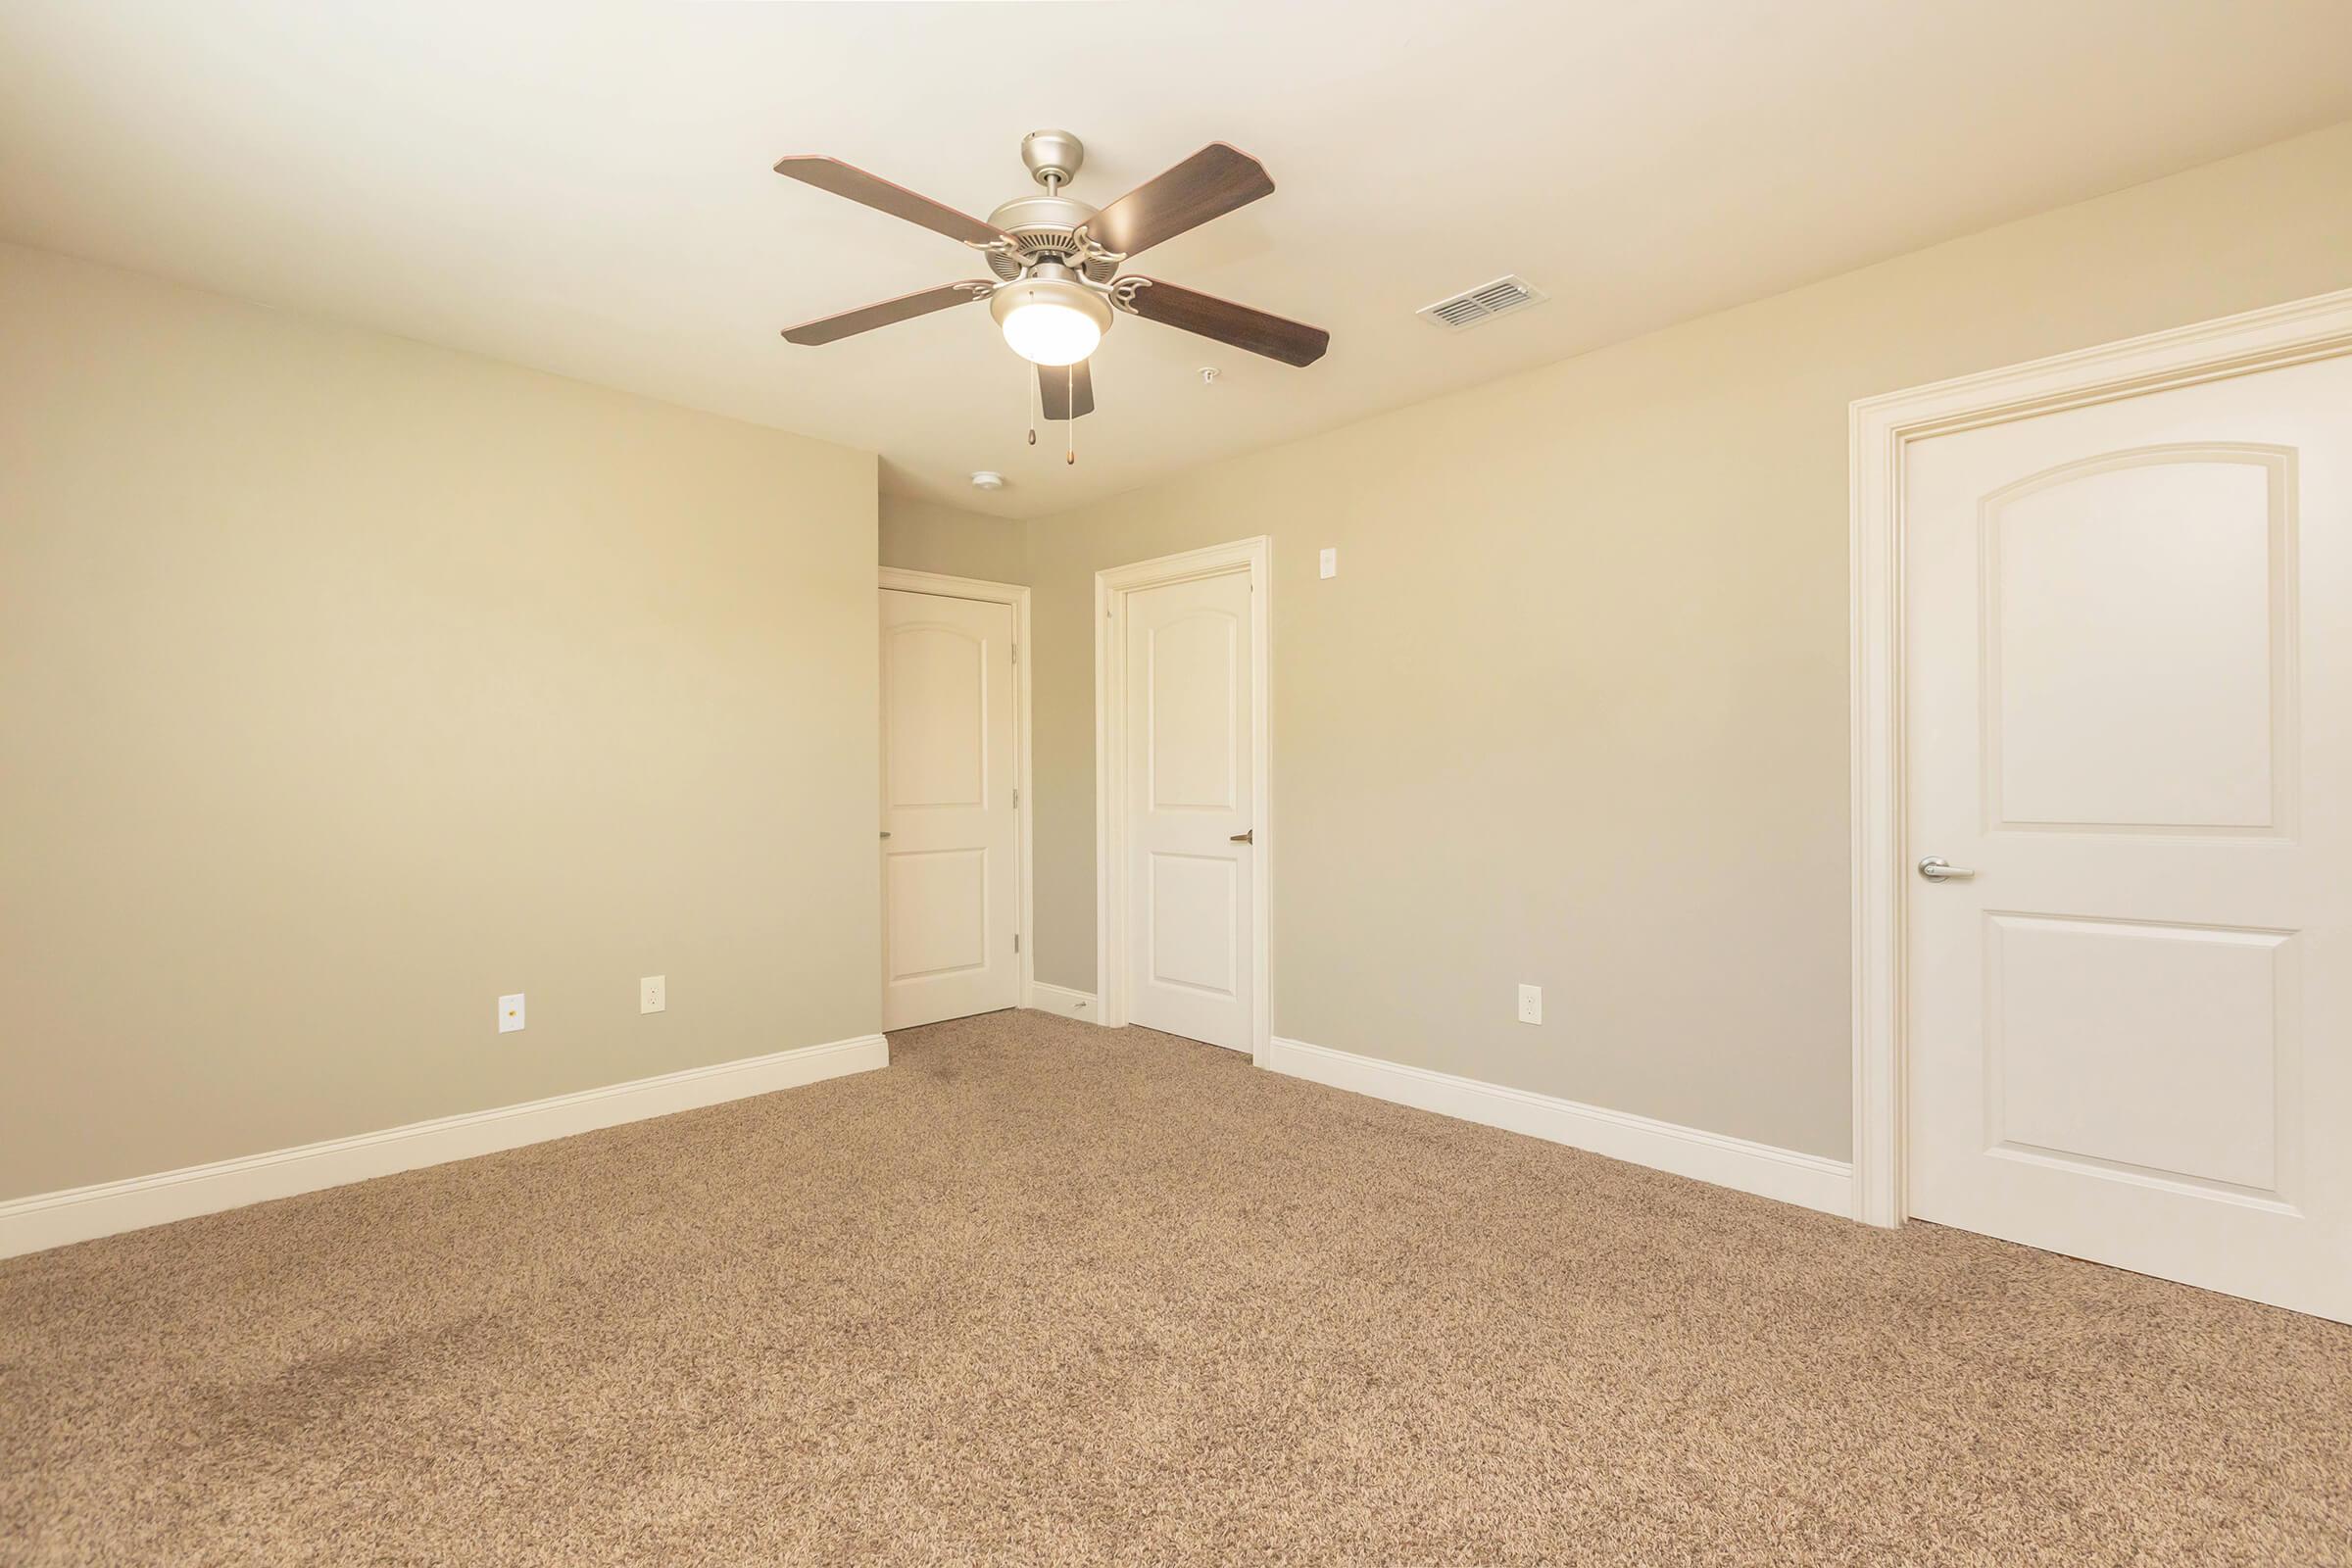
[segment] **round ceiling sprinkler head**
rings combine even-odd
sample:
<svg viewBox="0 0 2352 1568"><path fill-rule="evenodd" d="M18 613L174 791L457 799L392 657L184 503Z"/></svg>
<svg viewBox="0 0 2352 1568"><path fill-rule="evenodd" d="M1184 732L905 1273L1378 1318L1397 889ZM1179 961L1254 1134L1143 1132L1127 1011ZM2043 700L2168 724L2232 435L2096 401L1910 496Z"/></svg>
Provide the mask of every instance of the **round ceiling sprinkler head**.
<svg viewBox="0 0 2352 1568"><path fill-rule="evenodd" d="M969 481L973 488L985 491L996 491L1004 487L1005 481L1001 473L991 470L979 470L970 474Z"/></svg>
<svg viewBox="0 0 2352 1568"><path fill-rule="evenodd" d="M1039 366L1063 367L1088 359L1111 324L1113 310L1102 295L1069 276L1067 269L1050 265L1037 268L1029 276L998 286L991 298L991 312L1015 353Z"/></svg>
<svg viewBox="0 0 2352 1568"><path fill-rule="evenodd" d="M1024 163L1040 184L1067 184L1075 177L1083 163L1084 149L1078 137L1066 130L1035 130L1024 137L1021 150Z"/></svg>

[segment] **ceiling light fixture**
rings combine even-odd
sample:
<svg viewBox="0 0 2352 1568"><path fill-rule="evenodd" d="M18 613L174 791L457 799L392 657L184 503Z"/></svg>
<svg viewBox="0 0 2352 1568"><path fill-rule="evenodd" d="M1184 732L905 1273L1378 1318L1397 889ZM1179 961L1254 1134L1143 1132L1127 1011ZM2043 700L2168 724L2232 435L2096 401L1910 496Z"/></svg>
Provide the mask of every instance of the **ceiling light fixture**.
<svg viewBox="0 0 2352 1568"><path fill-rule="evenodd" d="M984 260L988 275L969 277L792 326L782 335L795 345L822 345L986 298L1008 346L1031 366L1030 446L1042 420L1065 425L1064 462L1074 462L1074 421L1097 408L1090 359L1119 313L1197 334L1212 342L1303 368L1321 358L1330 344L1327 331L1120 269L1151 248L1272 193L1273 183L1258 161L1225 143L1212 143L1102 209L1068 195L1065 188L1081 170L1085 150L1077 137L1064 130L1039 130L1022 139L1021 158L1041 192L1014 198L978 220L832 158L799 154L776 163L777 173L938 233Z"/></svg>
<svg viewBox="0 0 2352 1568"><path fill-rule="evenodd" d="M978 470L969 474L969 482L973 488L985 491L994 491L1004 488L1005 481L1001 473L991 470Z"/></svg>
<svg viewBox="0 0 2352 1568"><path fill-rule="evenodd" d="M991 311L1012 351L1036 365L1056 368L1079 364L1094 352L1111 323L1112 310L1105 297L1076 280L1067 268L1049 263L1036 267L1028 277L999 285L991 298Z"/></svg>

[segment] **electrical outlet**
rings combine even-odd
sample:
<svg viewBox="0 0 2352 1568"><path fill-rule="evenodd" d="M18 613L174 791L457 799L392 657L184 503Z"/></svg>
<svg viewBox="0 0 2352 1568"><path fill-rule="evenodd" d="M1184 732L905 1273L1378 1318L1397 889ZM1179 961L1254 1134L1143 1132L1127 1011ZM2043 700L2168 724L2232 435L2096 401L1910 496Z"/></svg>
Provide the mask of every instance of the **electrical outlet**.
<svg viewBox="0 0 2352 1568"><path fill-rule="evenodd" d="M1518 988L1518 1021L1526 1024L1539 1025L1543 1023L1543 992L1540 986L1521 984Z"/></svg>
<svg viewBox="0 0 2352 1568"><path fill-rule="evenodd" d="M501 997L498 1003L498 1030L502 1033L522 1031L525 1026L525 998L523 994L514 994Z"/></svg>
<svg viewBox="0 0 2352 1568"><path fill-rule="evenodd" d="M640 985L641 1013L654 1013L665 1010L666 984L664 975L641 978Z"/></svg>
<svg viewBox="0 0 2352 1568"><path fill-rule="evenodd" d="M1323 548L1319 554L1319 576L1325 579L1336 578L1338 568L1337 548Z"/></svg>

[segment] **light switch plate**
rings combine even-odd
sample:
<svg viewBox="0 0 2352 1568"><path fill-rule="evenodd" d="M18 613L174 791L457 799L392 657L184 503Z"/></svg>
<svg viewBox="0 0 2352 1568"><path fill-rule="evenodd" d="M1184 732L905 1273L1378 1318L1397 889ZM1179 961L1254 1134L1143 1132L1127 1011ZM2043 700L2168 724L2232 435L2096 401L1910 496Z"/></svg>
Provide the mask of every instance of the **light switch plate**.
<svg viewBox="0 0 2352 1568"><path fill-rule="evenodd" d="M1320 551L1319 562L1319 576L1326 579L1337 577L1337 548L1325 548Z"/></svg>
<svg viewBox="0 0 2352 1568"><path fill-rule="evenodd" d="M642 977L640 985L641 1013L654 1013L665 1010L666 985L664 976Z"/></svg>
<svg viewBox="0 0 2352 1568"><path fill-rule="evenodd" d="M522 1031L525 1026L525 998L523 994L514 994L501 997L498 1004L498 1028L501 1033Z"/></svg>
<svg viewBox="0 0 2352 1568"><path fill-rule="evenodd" d="M1543 1021L1543 992L1540 986L1523 984L1518 987L1518 1021L1528 1024L1540 1025Z"/></svg>

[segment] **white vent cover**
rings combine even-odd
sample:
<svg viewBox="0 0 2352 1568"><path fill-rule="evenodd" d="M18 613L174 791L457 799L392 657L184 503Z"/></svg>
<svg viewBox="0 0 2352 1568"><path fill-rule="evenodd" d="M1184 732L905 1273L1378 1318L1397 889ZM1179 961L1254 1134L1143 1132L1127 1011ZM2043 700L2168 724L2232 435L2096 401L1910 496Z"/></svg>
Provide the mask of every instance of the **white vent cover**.
<svg viewBox="0 0 2352 1568"><path fill-rule="evenodd" d="M1465 329L1492 318L1537 304L1548 297L1516 275L1507 275L1421 308L1416 315L1451 331Z"/></svg>

